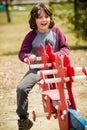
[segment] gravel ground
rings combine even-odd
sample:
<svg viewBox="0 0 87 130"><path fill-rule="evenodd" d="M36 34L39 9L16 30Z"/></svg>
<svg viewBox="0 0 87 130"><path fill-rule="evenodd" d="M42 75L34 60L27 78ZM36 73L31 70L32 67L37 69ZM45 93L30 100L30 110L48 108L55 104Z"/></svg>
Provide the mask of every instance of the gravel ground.
<svg viewBox="0 0 87 130"><path fill-rule="evenodd" d="M17 120L18 118L15 111L16 111L16 87L18 83L28 68L27 69L26 65L19 61L17 55L13 55L11 56L0 56L0 129L3 130L16 130L17 128ZM82 116L86 119L87 119L87 80L80 80L80 81L73 83L73 89L77 103L78 109L79 109ZM35 110L37 114L38 112L43 114L43 109L41 99L41 92L40 88L36 85L32 90L30 93L29 98L29 106L30 118L32 118L32 111ZM31 130L37 130L35 129L42 130L49 128L47 129L49 130L59 130L58 125L58 120L52 118L49 120L48 121L44 115L43 117L39 117L34 124L34 125ZM71 51L70 54L71 64L76 67L85 66L87 66L87 50L79 50L75 51Z"/></svg>

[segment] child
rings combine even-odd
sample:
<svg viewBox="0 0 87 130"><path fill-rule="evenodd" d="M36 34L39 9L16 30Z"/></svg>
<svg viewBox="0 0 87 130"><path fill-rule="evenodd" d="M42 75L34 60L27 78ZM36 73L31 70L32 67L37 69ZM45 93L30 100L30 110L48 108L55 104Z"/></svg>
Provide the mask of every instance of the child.
<svg viewBox="0 0 87 130"><path fill-rule="evenodd" d="M33 29L29 32L28 32L23 41L19 54L19 59L23 62L27 63L27 59L29 58L31 62L35 62L37 56L39 56L39 48L42 43L46 48L46 46L49 42L52 46L53 51L55 55L61 55L69 54L69 49L68 45L66 41L66 39L62 31L58 28L54 26L53 14L52 13L49 7L41 3L36 5L32 8L32 9L30 13L30 17L29 22L30 28ZM38 69L31 69L33 70L29 70L24 76L17 87L17 111L16 111L20 119L18 120L18 124L19 130L27 130L31 128L33 124L31 120L29 119L28 118L28 111L27 113L28 107L28 95L30 91L38 80L40 80L40 78L37 74Z"/></svg>

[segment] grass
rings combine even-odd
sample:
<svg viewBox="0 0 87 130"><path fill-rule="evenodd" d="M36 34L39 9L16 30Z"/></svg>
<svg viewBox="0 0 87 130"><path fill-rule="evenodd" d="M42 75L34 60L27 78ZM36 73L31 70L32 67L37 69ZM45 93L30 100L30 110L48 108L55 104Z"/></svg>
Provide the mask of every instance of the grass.
<svg viewBox="0 0 87 130"><path fill-rule="evenodd" d="M28 6L27 5L26 10L22 11L11 11L11 16L12 22L10 23L7 22L6 14L5 11L0 12L0 55L8 55L17 54L20 48L22 41L24 38L24 37L29 30L30 32L30 29L28 23L29 10L30 10L32 6ZM62 30L65 34L70 47L72 48L70 49L87 49L87 41L84 41L81 37L79 38L76 37L76 34L73 28L74 28L74 26L68 22L67 17L65 17L65 14L67 14L66 16L70 15L70 10L72 13L72 5L70 8L67 4L67 8L66 5L63 11L63 5L61 6L59 6L59 8L56 6L56 9L54 13L56 12L55 21L55 25L61 28ZM53 7L54 9L55 7L55 6ZM61 8L61 12L60 10ZM60 16L62 17L59 17Z"/></svg>
<svg viewBox="0 0 87 130"><path fill-rule="evenodd" d="M0 26L1 24L0 31L0 52L1 54L10 53L14 53L18 51L20 46L25 34L29 31L29 29L28 24L25 23L28 23L28 17L27 19L28 12L20 12L16 13L18 12L13 12L11 13L12 21L11 23L7 23L7 18L6 20L5 12L2 12L2 14L0 14L2 18L2 21L0 21Z"/></svg>

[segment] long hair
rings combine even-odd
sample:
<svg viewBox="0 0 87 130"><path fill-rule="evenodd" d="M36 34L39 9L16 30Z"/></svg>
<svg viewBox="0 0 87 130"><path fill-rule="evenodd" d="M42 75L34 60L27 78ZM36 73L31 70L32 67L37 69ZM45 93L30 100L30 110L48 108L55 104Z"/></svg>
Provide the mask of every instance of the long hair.
<svg viewBox="0 0 87 130"><path fill-rule="evenodd" d="M42 3L41 3L39 4L38 4L32 8L31 13L30 11L30 15L29 24L31 29L36 30L37 29L36 20L39 16L42 10L43 11L49 16L50 16L50 21L51 19L50 23L49 28L52 28L54 25L53 15L51 9L47 6Z"/></svg>

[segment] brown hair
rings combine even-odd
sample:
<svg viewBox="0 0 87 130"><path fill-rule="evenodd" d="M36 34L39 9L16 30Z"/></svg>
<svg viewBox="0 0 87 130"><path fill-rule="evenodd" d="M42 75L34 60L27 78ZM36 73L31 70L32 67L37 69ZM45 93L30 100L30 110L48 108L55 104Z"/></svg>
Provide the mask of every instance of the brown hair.
<svg viewBox="0 0 87 130"><path fill-rule="evenodd" d="M36 22L36 18L38 18L41 12L42 11L43 11L49 16L50 16L51 21L50 24L49 28L52 28L54 25L53 15L51 9L47 6L42 3L41 3L39 4L38 4L32 8L31 13L30 11L30 15L29 24L31 29L36 30L37 29Z"/></svg>

